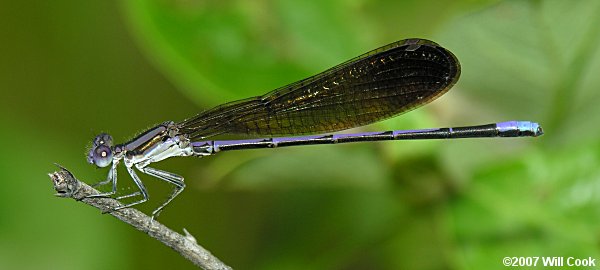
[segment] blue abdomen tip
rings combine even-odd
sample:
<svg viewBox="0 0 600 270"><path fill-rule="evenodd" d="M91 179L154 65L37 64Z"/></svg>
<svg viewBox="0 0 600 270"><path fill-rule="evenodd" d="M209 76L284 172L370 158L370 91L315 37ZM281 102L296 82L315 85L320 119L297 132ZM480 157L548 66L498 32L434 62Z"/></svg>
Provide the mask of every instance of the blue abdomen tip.
<svg viewBox="0 0 600 270"><path fill-rule="evenodd" d="M538 123L529 121L510 121L506 122L496 123L500 136L511 137L515 137L530 136L535 137L543 135L543 129Z"/></svg>

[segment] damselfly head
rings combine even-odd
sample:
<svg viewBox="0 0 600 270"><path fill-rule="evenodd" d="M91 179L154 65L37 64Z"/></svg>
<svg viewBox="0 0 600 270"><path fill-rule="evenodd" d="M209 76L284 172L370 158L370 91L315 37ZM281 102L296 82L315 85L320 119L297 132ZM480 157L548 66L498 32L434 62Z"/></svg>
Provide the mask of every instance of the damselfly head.
<svg viewBox="0 0 600 270"><path fill-rule="evenodd" d="M87 158L89 164L94 164L98 167L105 167L109 165L112 161L113 153L113 144L112 137L105 133L103 133L96 136L90 149Z"/></svg>

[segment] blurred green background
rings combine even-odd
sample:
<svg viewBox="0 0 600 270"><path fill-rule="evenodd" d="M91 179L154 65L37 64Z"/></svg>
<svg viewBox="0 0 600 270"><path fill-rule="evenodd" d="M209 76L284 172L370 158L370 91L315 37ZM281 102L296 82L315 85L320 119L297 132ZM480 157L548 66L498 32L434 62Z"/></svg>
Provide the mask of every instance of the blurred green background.
<svg viewBox="0 0 600 270"><path fill-rule="evenodd" d="M180 232L185 227L201 244L226 263L238 269L503 269L503 256L567 256L600 258L600 94L600 1L397 1L393 0L269 1L184 0L82 1L0 1L0 89L0 120L3 127L0 133L0 269L192 269L193 265L165 246L113 218L83 204L53 197L52 183L45 174L55 170L54 161L68 168L79 178L93 183L106 177L107 171L85 163L86 147L98 132L108 132L120 143L148 127L167 120L178 121L223 102L262 94L275 88L306 77L375 48L400 39L418 37L434 40L456 54L462 63L462 78L453 90L426 107L362 130L381 130L477 124L510 120L540 121L547 134L538 138L392 142L228 152L204 159L170 159L156 166L185 176L189 188L160 215L160 221ZM153 200L139 208L149 213L167 196L171 186L143 175ZM122 192L129 192L131 180L120 170Z"/></svg>

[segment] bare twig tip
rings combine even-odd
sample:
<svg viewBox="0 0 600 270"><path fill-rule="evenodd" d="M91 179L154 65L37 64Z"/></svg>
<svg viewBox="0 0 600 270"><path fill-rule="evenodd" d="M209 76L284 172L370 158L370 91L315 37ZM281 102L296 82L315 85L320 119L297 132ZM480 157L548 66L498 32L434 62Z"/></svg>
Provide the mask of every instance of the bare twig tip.
<svg viewBox="0 0 600 270"><path fill-rule="evenodd" d="M54 189L58 192L54 195L61 197L69 197L99 209L104 213L108 213L144 232L180 253L184 257L199 267L206 269L231 269L208 251L196 243L196 239L184 229L185 235L181 235L173 231L141 212L132 208L126 208L115 211L113 211L115 207L121 206L120 201L110 198L88 198L92 194L98 194L98 191L86 184L76 179L73 174L59 164L55 164L61 170L48 174L53 183Z"/></svg>
<svg viewBox="0 0 600 270"><path fill-rule="evenodd" d="M55 163L55 165L59 167L60 171L55 172L48 174L54 184L54 188L57 192L54 196L63 197L72 197L78 191L80 186L79 183L72 174L72 173L65 168Z"/></svg>

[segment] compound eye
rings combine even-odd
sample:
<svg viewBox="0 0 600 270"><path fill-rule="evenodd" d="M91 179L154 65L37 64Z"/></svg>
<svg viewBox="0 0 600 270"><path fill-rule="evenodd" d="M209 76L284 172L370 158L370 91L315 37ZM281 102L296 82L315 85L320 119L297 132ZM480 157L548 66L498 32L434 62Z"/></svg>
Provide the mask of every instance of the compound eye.
<svg viewBox="0 0 600 270"><path fill-rule="evenodd" d="M105 167L109 165L112 161L112 152L111 148L105 145L99 145L93 150L92 157L92 163L99 167Z"/></svg>
<svg viewBox="0 0 600 270"><path fill-rule="evenodd" d="M88 163L93 164L99 167L105 167L109 165L112 161L113 154L112 151L112 137L106 133L102 133L94 138L92 147L90 149L87 158Z"/></svg>
<svg viewBox="0 0 600 270"><path fill-rule="evenodd" d="M112 146L112 136L108 135L110 134L102 133L94 138L94 143L93 141L94 146L105 145L110 146L108 147Z"/></svg>

